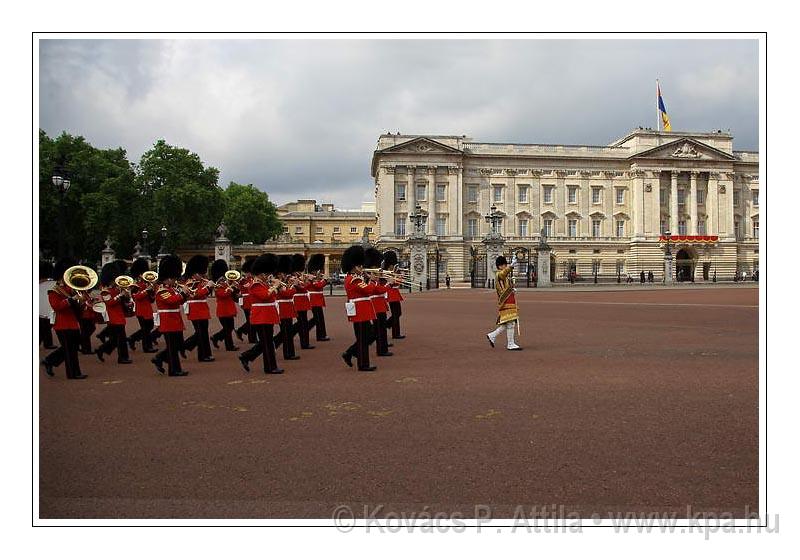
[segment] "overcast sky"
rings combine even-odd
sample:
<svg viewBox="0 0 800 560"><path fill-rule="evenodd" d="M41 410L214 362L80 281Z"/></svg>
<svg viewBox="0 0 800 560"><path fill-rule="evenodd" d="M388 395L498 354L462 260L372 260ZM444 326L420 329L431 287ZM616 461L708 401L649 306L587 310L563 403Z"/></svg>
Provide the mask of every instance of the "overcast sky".
<svg viewBox="0 0 800 560"><path fill-rule="evenodd" d="M232 181L256 184L278 204L299 198L312 198L352 209L374 196L369 163L379 135L388 131L406 134L466 134L477 141L534 143L607 144L638 126L656 127L655 78L659 78L673 130L732 130L735 149L758 149L758 46L756 41L646 40L415 40L45 40L40 43L40 126L52 136L64 131L83 136L96 147L124 147L134 162L159 138L198 153L205 163L221 169L220 186Z"/></svg>

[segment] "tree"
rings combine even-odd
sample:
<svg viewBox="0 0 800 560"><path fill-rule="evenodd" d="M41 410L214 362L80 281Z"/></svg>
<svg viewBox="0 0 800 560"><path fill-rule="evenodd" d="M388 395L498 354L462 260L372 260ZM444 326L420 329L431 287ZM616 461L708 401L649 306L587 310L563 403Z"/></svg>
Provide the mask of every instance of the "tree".
<svg viewBox="0 0 800 560"><path fill-rule="evenodd" d="M224 204L224 221L228 229L229 237L233 243L240 243L246 241L261 243L278 235L282 230L275 205L270 201L268 195L251 184L245 185L231 182L223 194Z"/></svg>
<svg viewBox="0 0 800 560"><path fill-rule="evenodd" d="M167 251L183 245L210 242L214 232L222 219L223 211L222 191L217 184L219 172L215 167L205 167L198 155L186 149L169 145L162 139L157 141L151 149L141 156L136 184L142 202L136 220L153 232L151 254L157 252L161 239L157 234L163 225L168 229Z"/></svg>

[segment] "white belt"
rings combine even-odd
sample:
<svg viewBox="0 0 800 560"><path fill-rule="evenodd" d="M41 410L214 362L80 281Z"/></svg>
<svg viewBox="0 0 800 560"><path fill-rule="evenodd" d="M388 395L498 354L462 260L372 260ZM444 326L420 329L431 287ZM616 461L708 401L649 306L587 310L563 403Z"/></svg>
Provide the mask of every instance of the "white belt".
<svg viewBox="0 0 800 560"><path fill-rule="evenodd" d="M349 300L349 301L353 302L366 301L370 301L371 299L371 297L367 296L369 297L365 297L357 298Z"/></svg>
<svg viewBox="0 0 800 560"><path fill-rule="evenodd" d="M302 293L298 294L296 294L292 297L294 298L301 297L306 297L309 295L306 293Z"/></svg>
<svg viewBox="0 0 800 560"><path fill-rule="evenodd" d="M280 299L276 301L278 302L289 303L293 302L293 299Z"/></svg>
<svg viewBox="0 0 800 560"><path fill-rule="evenodd" d="M187 300L186 304L187 303L189 304L196 303L203 303L207 304L207 301L205 300Z"/></svg>
<svg viewBox="0 0 800 560"><path fill-rule="evenodd" d="M325 293L323 292L325 291L319 290L320 291L315 291L309 290L308 293L321 294Z"/></svg>
<svg viewBox="0 0 800 560"><path fill-rule="evenodd" d="M376 294L369 297L371 298L386 298L387 296L387 294L385 293L381 294Z"/></svg>
<svg viewBox="0 0 800 560"><path fill-rule="evenodd" d="M161 310L158 310L158 313L180 313L181 310L179 309L165 309Z"/></svg>
<svg viewBox="0 0 800 560"><path fill-rule="evenodd" d="M272 302L268 303L254 303L250 305L253 307L264 307L268 306L273 307L278 307L277 303L275 302Z"/></svg>

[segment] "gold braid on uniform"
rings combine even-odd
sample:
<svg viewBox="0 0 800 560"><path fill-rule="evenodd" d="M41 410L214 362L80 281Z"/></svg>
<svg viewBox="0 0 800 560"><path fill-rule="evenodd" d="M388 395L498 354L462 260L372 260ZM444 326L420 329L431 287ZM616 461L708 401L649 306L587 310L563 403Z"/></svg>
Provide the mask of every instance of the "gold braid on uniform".
<svg viewBox="0 0 800 560"><path fill-rule="evenodd" d="M500 325L512 321L519 319L517 304L506 302L513 293L514 295L513 274L513 268L508 267L503 270L497 272L495 285L498 298L498 316L496 324Z"/></svg>

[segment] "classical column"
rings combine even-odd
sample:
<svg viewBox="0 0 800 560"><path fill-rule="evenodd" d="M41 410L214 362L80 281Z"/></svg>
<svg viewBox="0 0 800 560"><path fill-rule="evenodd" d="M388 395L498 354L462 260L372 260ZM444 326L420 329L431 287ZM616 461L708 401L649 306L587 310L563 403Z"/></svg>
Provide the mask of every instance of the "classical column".
<svg viewBox="0 0 800 560"><path fill-rule="evenodd" d="M709 172L708 177L706 199L706 209L707 219L706 230L708 235L719 235L719 211L718 174L714 172Z"/></svg>
<svg viewBox="0 0 800 560"><path fill-rule="evenodd" d="M679 212L678 207L678 180L679 172L673 170L671 173L670 209L670 231L672 235L678 235L678 216Z"/></svg>
<svg viewBox="0 0 800 560"><path fill-rule="evenodd" d="M436 166L428 166L426 175L428 184L427 194L429 218L427 222L427 234L436 234L437 205L436 200Z"/></svg>
<svg viewBox="0 0 800 560"><path fill-rule="evenodd" d="M387 165L380 168L384 172L379 174L379 183L377 186L377 211L380 219L378 235L392 237L394 236L395 219L397 203L395 189L395 171L396 169L394 165Z"/></svg>
<svg viewBox="0 0 800 560"><path fill-rule="evenodd" d="M698 229L697 224L698 216L697 191L697 177L698 173L693 170L690 174L690 235L698 235Z"/></svg>
<svg viewBox="0 0 800 560"><path fill-rule="evenodd" d="M734 213L733 194L734 190L733 179L733 174L724 173L720 173L720 180L725 181L720 187L725 189L725 206L724 210L726 218L726 230L728 238L734 238L735 233L734 224Z"/></svg>
<svg viewBox="0 0 800 560"><path fill-rule="evenodd" d="M634 230L633 235L636 239L644 237L645 225L645 213L644 180L644 172L636 170L630 173L633 179L632 184L630 205L631 209L631 213L634 219Z"/></svg>
<svg viewBox="0 0 800 560"><path fill-rule="evenodd" d="M415 181L415 166L409 165L407 168L407 183L406 187L407 191L408 211L408 215L415 213L416 198Z"/></svg>

